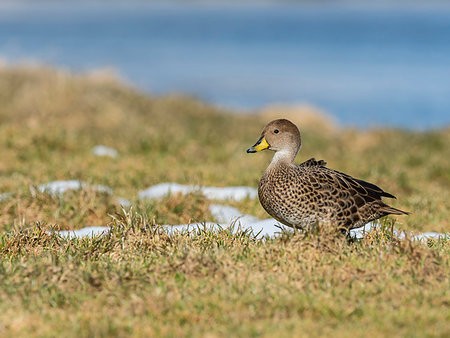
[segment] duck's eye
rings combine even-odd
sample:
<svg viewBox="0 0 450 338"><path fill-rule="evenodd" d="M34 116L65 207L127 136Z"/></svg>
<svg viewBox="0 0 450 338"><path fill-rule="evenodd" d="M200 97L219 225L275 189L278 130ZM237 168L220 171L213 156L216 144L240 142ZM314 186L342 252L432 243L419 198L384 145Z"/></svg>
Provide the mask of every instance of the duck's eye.
<svg viewBox="0 0 450 338"><path fill-rule="evenodd" d="M274 131L275 134L279 133L279 131L280 130L276 129Z"/></svg>

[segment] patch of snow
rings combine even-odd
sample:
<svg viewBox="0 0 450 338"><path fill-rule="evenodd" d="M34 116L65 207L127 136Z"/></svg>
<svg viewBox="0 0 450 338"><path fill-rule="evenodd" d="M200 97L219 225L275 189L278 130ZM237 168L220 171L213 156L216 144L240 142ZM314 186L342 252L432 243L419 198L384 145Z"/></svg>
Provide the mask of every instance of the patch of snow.
<svg viewBox="0 0 450 338"><path fill-rule="evenodd" d="M425 241L429 239L434 239L445 238L450 235L445 233L429 232L414 235L410 232L410 236L412 240L421 241ZM360 239L364 237L364 235L377 228L373 223L369 223L362 227L350 230L350 237ZM393 234L399 239L404 239L407 233L404 231L400 231L397 229L393 229Z"/></svg>
<svg viewBox="0 0 450 338"><path fill-rule="evenodd" d="M175 225L164 225L163 228L167 233L172 234L177 232L194 231L198 229L205 229L211 231L219 231L223 229L232 229L234 234L240 231L249 231L259 239L270 237L273 237L280 233L284 229L292 231L292 229L284 226L274 219L267 219L249 223L242 223L238 219L236 223L220 224L210 222L189 224Z"/></svg>
<svg viewBox="0 0 450 338"><path fill-rule="evenodd" d="M441 233L433 232L427 232L425 233L419 234L412 237L413 240L417 240L420 241L424 240L433 239L445 238L450 237L450 235Z"/></svg>
<svg viewBox="0 0 450 338"><path fill-rule="evenodd" d="M105 156L113 158L117 158L118 156L118 151L112 148L102 145L98 145L94 147L93 147L91 151L93 152L91 153L97 156Z"/></svg>
<svg viewBox="0 0 450 338"><path fill-rule="evenodd" d="M0 196L0 201L1 201L10 197L11 197L12 194L10 193L1 193Z"/></svg>
<svg viewBox="0 0 450 338"><path fill-rule="evenodd" d="M213 216L217 219L218 223L209 222L177 225L163 225L164 230L170 234L177 232L192 231L198 229L205 229L212 231L217 231L224 229L232 228L234 233L247 230L252 232L257 238L272 237L281 232L281 227L291 231L293 229L285 227L273 219L260 220L253 216L242 214L238 209L227 206L214 204L210 206L210 210ZM59 234L65 237L71 238L88 236L92 237L101 233L104 233L110 229L107 227L89 227L71 231L60 231Z"/></svg>
<svg viewBox="0 0 450 338"><path fill-rule="evenodd" d="M130 201L126 199L121 197L117 197L116 199L117 203L123 207L127 207L131 206L131 202Z"/></svg>
<svg viewBox="0 0 450 338"><path fill-rule="evenodd" d="M38 189L40 192L44 192L54 196L62 195L64 193L69 190L77 190L84 189L88 187L93 189L99 192L104 192L112 195L112 191L109 187L102 185L89 185L84 182L76 180L68 180L66 181L55 181L44 184L39 186Z"/></svg>
<svg viewBox="0 0 450 338"><path fill-rule="evenodd" d="M358 239L362 239L366 233L370 232L374 229L374 225L373 223L369 223L363 226L364 227L357 228L350 230L349 235L352 238Z"/></svg>
<svg viewBox="0 0 450 338"><path fill-rule="evenodd" d="M221 200L230 199L238 201L247 198L257 198L257 190L253 188L244 186L230 187L206 187L187 185L183 185L175 183L160 183L162 184L155 185L139 192L138 198L143 199L161 198L171 193L179 193L186 194L191 192L198 191L204 194L206 198Z"/></svg>
<svg viewBox="0 0 450 338"><path fill-rule="evenodd" d="M259 220L247 223L240 222L247 215L244 215L235 222L225 223L215 223L211 222L187 224L175 225L162 225L163 229L169 234L174 234L178 232L191 232L200 229L205 229L209 231L219 231L225 229L232 229L234 234L240 231L250 231L257 239L272 238L278 236L283 230L290 231L294 230L281 224L274 219ZM87 227L79 230L59 231L58 233L62 236L70 239L75 238L87 237L92 237L103 234L111 229L108 227ZM414 240L420 241L432 239L446 238L448 234L432 232L420 234L410 237ZM372 224L367 224L364 230L361 228L351 230L351 237L362 239L364 233L368 233L375 228ZM398 239L405 238L405 233L399 233Z"/></svg>
<svg viewBox="0 0 450 338"><path fill-rule="evenodd" d="M109 227L95 226L93 227L88 227L76 230L60 231L58 233L60 236L69 238L70 239L74 238L89 237L94 237L99 235L103 235L111 229Z"/></svg>
<svg viewBox="0 0 450 338"><path fill-rule="evenodd" d="M259 221L259 219L253 216L249 215L243 214L237 209L233 207L216 204L212 204L209 208L211 213L214 217L218 223L231 223L237 221L237 220L242 223L253 223Z"/></svg>
<svg viewBox="0 0 450 338"><path fill-rule="evenodd" d="M233 207L216 204L212 204L210 207L210 212L216 219L218 223L214 223L210 222L189 224L175 225L163 225L164 229L169 233L173 233L177 231L190 231L198 229L206 229L212 231L218 231L222 229L233 229L234 233L241 231L249 231L259 239L266 237L272 237L281 232L282 228L292 231L292 228L285 227L273 218L261 220L254 216L243 214L237 209Z"/></svg>

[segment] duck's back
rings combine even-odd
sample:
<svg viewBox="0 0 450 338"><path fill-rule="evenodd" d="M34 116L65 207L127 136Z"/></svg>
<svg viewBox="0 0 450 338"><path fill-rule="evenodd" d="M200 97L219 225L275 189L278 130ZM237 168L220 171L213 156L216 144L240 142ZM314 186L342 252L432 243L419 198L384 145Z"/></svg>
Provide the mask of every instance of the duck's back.
<svg viewBox="0 0 450 338"><path fill-rule="evenodd" d="M269 214L279 221L289 226L307 229L318 222L329 222L338 227L349 229L361 226L373 220L389 214L404 214L404 212L388 206L382 201L381 197L395 198L375 185L327 168L325 162L311 159L297 166L287 165L269 166L261 179L258 189L259 197L262 205Z"/></svg>

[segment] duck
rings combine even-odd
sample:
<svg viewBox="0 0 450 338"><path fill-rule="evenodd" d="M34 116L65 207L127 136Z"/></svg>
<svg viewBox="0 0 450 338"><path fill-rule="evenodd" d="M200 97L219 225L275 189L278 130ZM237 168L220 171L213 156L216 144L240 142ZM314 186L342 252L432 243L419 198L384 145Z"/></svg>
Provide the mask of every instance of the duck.
<svg viewBox="0 0 450 338"><path fill-rule="evenodd" d="M264 172L258 184L258 197L263 208L276 220L289 227L306 230L312 229L318 224L329 224L343 231L361 227L370 222L388 215L408 215L408 212L392 207L385 203L381 198L397 198L373 184L338 171L328 168L325 161L312 158L298 165L294 163L296 157L302 145L300 132L296 125L286 119L277 119L268 123L263 130L259 139L253 146L247 149L247 153L254 153L265 150L270 150L275 152L272 160Z"/></svg>

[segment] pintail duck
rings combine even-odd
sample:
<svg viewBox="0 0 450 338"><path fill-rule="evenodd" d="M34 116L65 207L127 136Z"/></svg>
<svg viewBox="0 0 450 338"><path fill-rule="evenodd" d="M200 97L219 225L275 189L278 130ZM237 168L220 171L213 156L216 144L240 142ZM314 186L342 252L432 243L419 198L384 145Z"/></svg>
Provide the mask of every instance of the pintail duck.
<svg viewBox="0 0 450 338"><path fill-rule="evenodd" d="M328 223L347 230L360 227L371 221L390 214L401 215L409 213L389 206L382 201L382 197L396 198L374 184L354 178L346 174L327 168L325 161L312 158L298 165L294 165L294 160L301 147L301 138L299 130L293 123L285 119L278 119L267 124L255 145L247 150L248 153L253 153L267 149L275 151L273 158L263 175L259 183L258 190L259 199L264 209L273 217L280 222L291 227L303 229L309 229L317 223Z"/></svg>

